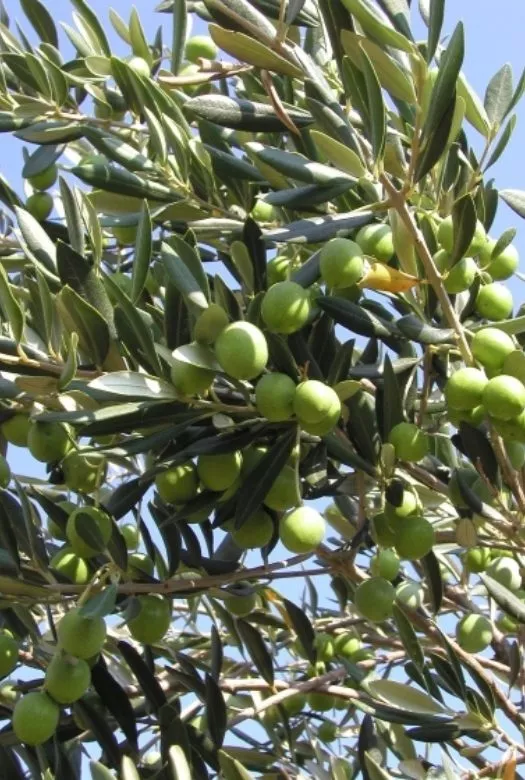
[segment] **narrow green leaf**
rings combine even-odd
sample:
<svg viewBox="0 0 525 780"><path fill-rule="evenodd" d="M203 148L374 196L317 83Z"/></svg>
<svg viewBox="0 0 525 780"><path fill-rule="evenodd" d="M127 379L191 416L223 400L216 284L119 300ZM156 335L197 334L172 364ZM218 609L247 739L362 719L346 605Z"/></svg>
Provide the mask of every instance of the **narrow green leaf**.
<svg viewBox="0 0 525 780"><path fill-rule="evenodd" d="M163 202L175 202L182 199L180 195L166 186L156 181L144 179L126 170L116 168L101 164L80 164L71 169L71 173L89 185L107 191L142 199L146 198Z"/></svg>
<svg viewBox="0 0 525 780"><path fill-rule="evenodd" d="M42 227L35 218L24 209L15 207L15 212L22 237L29 257L40 270L49 278L49 275L55 281L57 272L56 265L56 249L54 244Z"/></svg>
<svg viewBox="0 0 525 780"><path fill-rule="evenodd" d="M118 648L135 676L154 712L158 714L161 709L167 702L166 696L159 682L153 673L137 651L132 645L125 641L118 641Z"/></svg>
<svg viewBox="0 0 525 780"><path fill-rule="evenodd" d="M514 113L506 124L494 148L488 161L482 171L486 172L491 166L495 164L505 150L511 138L517 122L517 117Z"/></svg>
<svg viewBox="0 0 525 780"><path fill-rule="evenodd" d="M60 317L66 330L78 332L80 348L88 354L97 366L102 366L109 352L110 340L110 333L106 322L99 312L79 295L70 287L66 285L56 297L56 301Z"/></svg>
<svg viewBox="0 0 525 780"><path fill-rule="evenodd" d="M187 22L187 13L186 0L174 0L172 11L172 35L171 58L171 72L177 76L184 58L184 47L186 38Z"/></svg>
<svg viewBox="0 0 525 780"><path fill-rule="evenodd" d="M370 130L372 149L375 163L377 164L383 156L386 137L386 111L381 91L380 83L371 61L363 46L361 44L361 67L364 75L368 100L370 123Z"/></svg>
<svg viewBox="0 0 525 780"><path fill-rule="evenodd" d="M428 23L427 56L427 63L431 63L432 60L435 54L439 43L444 17L445 4L444 0L430 0L429 16Z"/></svg>
<svg viewBox="0 0 525 780"><path fill-rule="evenodd" d="M85 259L81 254L77 252L70 246L59 240L57 244L57 266L60 278L64 285L68 285L76 293L94 308L100 317L104 319L111 337L115 338L116 334L113 320L114 314L112 306L102 280L97 274L90 261Z"/></svg>
<svg viewBox="0 0 525 780"><path fill-rule="evenodd" d="M346 53L356 67L362 69L361 65L360 50L364 49L372 63L381 86L389 92L392 97L413 104L416 100L416 96L412 76L398 65L394 58L388 55L379 45L364 37L343 29L341 36L341 40Z"/></svg>
<svg viewBox="0 0 525 780"><path fill-rule="evenodd" d="M486 138L488 138L491 129L489 120L482 102L477 94L465 77L461 72L457 84L457 93L465 102L465 116L468 122Z"/></svg>
<svg viewBox="0 0 525 780"><path fill-rule="evenodd" d="M442 576L438 560L432 549L421 561L425 575L425 579L427 583L431 603L434 614L438 614L441 607L444 592Z"/></svg>
<svg viewBox="0 0 525 780"><path fill-rule="evenodd" d="M499 195L504 202L516 213L521 217L525 219L525 191L513 189L505 189L499 191Z"/></svg>
<svg viewBox="0 0 525 780"><path fill-rule="evenodd" d="M288 128L284 125L275 113L272 105L237 99L216 94L195 97L185 101L183 108L184 112L217 124L221 126L242 130L257 132L288 132ZM297 127L305 127L313 122L313 117L308 113L284 104L288 114Z"/></svg>
<svg viewBox="0 0 525 780"><path fill-rule="evenodd" d="M104 617L112 613L115 607L118 591L116 584L112 583L101 590L97 595L92 597L82 605L80 612L84 618Z"/></svg>
<svg viewBox="0 0 525 780"><path fill-rule="evenodd" d="M175 250L168 244L163 241L161 249L163 264L169 277L175 286L194 309L201 310L208 307L208 302L204 293L200 285L185 263L181 261Z"/></svg>
<svg viewBox="0 0 525 780"><path fill-rule="evenodd" d="M449 141L451 130L454 121L456 106L460 103L461 97L456 100L453 98L445 112L436 126L430 128L421 149L417 162L414 177L416 182L419 182L436 164L440 159Z"/></svg>
<svg viewBox="0 0 525 780"><path fill-rule="evenodd" d="M78 368L77 354L78 346L78 334L75 332L65 335L64 339L66 342L65 350L66 356L60 376L58 385L60 390L67 388L75 376Z"/></svg>
<svg viewBox="0 0 525 780"><path fill-rule="evenodd" d="M144 199L137 233L135 248L135 253L132 274L132 291L131 296L134 303L138 301L142 293L147 278L152 256L152 233L153 227L150 213L147 201Z"/></svg>
<svg viewBox="0 0 525 780"><path fill-rule="evenodd" d="M487 87L484 100L484 105L493 130L497 130L508 112L513 97L512 68L507 62L491 79Z"/></svg>
<svg viewBox="0 0 525 780"><path fill-rule="evenodd" d="M52 16L47 9L45 5L38 0L20 0L21 7L34 29L42 40L58 48L58 40L57 31Z"/></svg>
<svg viewBox="0 0 525 780"><path fill-rule="evenodd" d="M511 100L509 106L508 104L506 115L507 115L515 108L517 104L521 99L525 90L525 68L520 77L518 84L515 89Z"/></svg>
<svg viewBox="0 0 525 780"><path fill-rule="evenodd" d="M127 25L120 15L111 7L109 10L109 18L112 25L115 31L124 42L131 45L131 40L128 27Z"/></svg>
<svg viewBox="0 0 525 780"><path fill-rule="evenodd" d="M122 396L132 399L170 400L175 400L177 396L175 390L172 385L160 379L136 372L126 371L115 371L92 380L87 386L113 395Z"/></svg>
<svg viewBox="0 0 525 780"><path fill-rule="evenodd" d="M297 436L296 426L292 426L290 430L283 434L268 451L254 469L246 476L238 493L235 520L235 527L239 528L261 506L266 495L286 463L295 444Z"/></svg>
<svg viewBox="0 0 525 780"><path fill-rule="evenodd" d="M254 780L253 775L237 760L232 757L222 750L219 750L218 755L221 770L221 774L225 780Z"/></svg>
<svg viewBox="0 0 525 780"><path fill-rule="evenodd" d="M25 320L24 310L14 294L4 267L0 264L0 306L5 317L9 323L15 341L19 344L22 340L24 332Z"/></svg>
<svg viewBox="0 0 525 780"><path fill-rule="evenodd" d="M83 21L97 41L103 54L107 56L111 56L111 49L97 14L84 0L71 0L72 5L76 8Z"/></svg>
<svg viewBox="0 0 525 780"><path fill-rule="evenodd" d="M168 755L169 768L171 775L171 780L193 780L192 772L190 766L181 745L173 745L169 748ZM176 4L179 0L175 0Z"/></svg>
<svg viewBox="0 0 525 780"><path fill-rule="evenodd" d="M451 256L453 264L465 256L474 236L477 217L474 202L471 196L467 194L458 200L454 205L452 212L454 241Z"/></svg>
<svg viewBox="0 0 525 780"><path fill-rule="evenodd" d="M134 341L138 347L140 354L138 358L139 362L145 367L150 366L150 371L156 375L162 376L162 366L155 351L155 346L151 329L144 320L137 308L114 280L109 275L105 279L105 284L109 291L110 296L115 299L118 304L116 312L120 311L124 319Z"/></svg>
<svg viewBox="0 0 525 780"><path fill-rule="evenodd" d="M395 603L393 609L393 616L398 630L399 636L408 656L417 667L422 670L425 662L424 653L415 631L410 621L403 611L402 607Z"/></svg>
<svg viewBox="0 0 525 780"><path fill-rule="evenodd" d="M367 33L381 44L387 45L407 52L411 52L413 48L411 41L392 26L388 18L376 5L372 4L371 0L343 0L344 5L356 18Z"/></svg>
<svg viewBox="0 0 525 780"><path fill-rule="evenodd" d="M392 706L404 709L413 713L430 714L436 714L445 715L449 711L427 694L401 683L391 680L381 679L367 682L366 687L371 694L382 699Z"/></svg>
<svg viewBox="0 0 525 780"><path fill-rule="evenodd" d="M82 218L75 191L71 189L64 178L60 175L59 182L60 192L68 234L69 242L71 246L79 255L83 255L84 251L84 231Z"/></svg>
<svg viewBox="0 0 525 780"><path fill-rule="evenodd" d="M251 659L259 673L269 685L273 685L274 679L273 659L262 637L260 632L244 619L237 620L237 629L244 645Z"/></svg>
<svg viewBox="0 0 525 780"><path fill-rule="evenodd" d="M422 135L422 146L440 124L445 115L450 109L450 105L453 101L464 56L464 30L463 25L460 21L456 27L448 45L440 60L438 74L434 87L431 94L429 109L424 125Z"/></svg>
<svg viewBox="0 0 525 780"><path fill-rule="evenodd" d="M304 611L294 603L284 598L283 597L282 601L294 630L307 658L311 664L315 664L317 657L317 653L315 647L315 638L316 634L313 625Z"/></svg>
<svg viewBox="0 0 525 780"><path fill-rule="evenodd" d="M55 163L64 150L63 146L48 145L38 147L25 161L22 171L22 177L26 179L42 172Z"/></svg>
<svg viewBox="0 0 525 780"><path fill-rule="evenodd" d="M156 165L145 155L140 152L133 146L117 136L109 133L100 128L91 126L86 128L85 135L95 148L109 159L121 165L129 171L153 171L157 170Z"/></svg>
<svg viewBox="0 0 525 780"><path fill-rule="evenodd" d="M132 7L129 22L129 34L134 55L142 58L151 66L153 59L139 15L135 7Z"/></svg>
<svg viewBox="0 0 525 780"><path fill-rule="evenodd" d="M104 765L97 761L91 760L89 765L91 774L91 780L115 780L115 776L113 772Z"/></svg>
<svg viewBox="0 0 525 780"><path fill-rule="evenodd" d="M226 732L227 726L227 710L223 694L217 682L208 674L206 674L205 683L205 699L208 728L214 744L218 749L222 746Z"/></svg>
<svg viewBox="0 0 525 780"><path fill-rule="evenodd" d="M483 573L479 575L489 594L503 611L508 614L520 623L525 623L525 605L522 600L511 591L493 578Z"/></svg>

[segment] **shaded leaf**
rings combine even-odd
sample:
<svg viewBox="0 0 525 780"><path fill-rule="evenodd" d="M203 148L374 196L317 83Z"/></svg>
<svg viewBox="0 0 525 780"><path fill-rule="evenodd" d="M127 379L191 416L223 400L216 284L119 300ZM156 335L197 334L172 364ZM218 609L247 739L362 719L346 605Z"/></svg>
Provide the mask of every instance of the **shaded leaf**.
<svg viewBox="0 0 525 780"><path fill-rule="evenodd" d="M240 619L237 622L237 630L248 653L252 661L260 674L269 685L273 685L274 679L273 659L262 637L260 632L251 625L246 620Z"/></svg>
<svg viewBox="0 0 525 780"><path fill-rule="evenodd" d="M157 714L167 701L165 694L156 678L143 659L131 644L122 640L117 643L118 647L124 658L124 659L131 669L151 706Z"/></svg>
<svg viewBox="0 0 525 780"><path fill-rule="evenodd" d="M138 738L135 716L129 698L123 689L107 669L104 662L100 660L92 667L91 674L92 684L105 706L115 719L129 742L136 749Z"/></svg>
<svg viewBox="0 0 525 780"><path fill-rule="evenodd" d="M235 518L235 527L240 528L260 507L269 490L287 462L297 439L297 429L294 425L279 438L263 457L259 463L245 477L237 495L237 504Z"/></svg>
<svg viewBox="0 0 525 780"><path fill-rule="evenodd" d="M303 649L307 658L311 664L315 664L317 657L315 646L315 638L316 634L313 626L303 609L287 599L283 598L282 601L294 630Z"/></svg>

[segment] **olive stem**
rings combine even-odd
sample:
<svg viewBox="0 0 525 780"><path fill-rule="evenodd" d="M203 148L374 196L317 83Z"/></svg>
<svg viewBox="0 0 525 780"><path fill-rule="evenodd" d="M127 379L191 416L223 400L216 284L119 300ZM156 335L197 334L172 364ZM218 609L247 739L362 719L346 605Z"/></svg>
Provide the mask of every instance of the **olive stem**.
<svg viewBox="0 0 525 780"><path fill-rule="evenodd" d="M397 190L386 175L382 173L381 181L389 196L392 205L397 211L412 237L415 246L424 268L428 280L436 293L444 314L450 327L455 331L462 356L467 365L473 365L473 358L460 321L450 301L442 280L424 238L415 221L407 205L403 192Z"/></svg>

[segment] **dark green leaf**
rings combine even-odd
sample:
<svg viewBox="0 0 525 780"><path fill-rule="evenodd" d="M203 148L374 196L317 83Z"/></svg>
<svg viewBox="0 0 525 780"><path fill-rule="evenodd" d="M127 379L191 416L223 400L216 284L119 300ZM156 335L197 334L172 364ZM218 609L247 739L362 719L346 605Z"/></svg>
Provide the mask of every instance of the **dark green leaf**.
<svg viewBox="0 0 525 780"><path fill-rule="evenodd" d="M395 332L395 327L370 312L366 311L359 305L345 299L334 296L326 297L317 298L317 304L320 308L328 313L338 324L343 325L350 330L355 333L362 336L380 338L390 338Z"/></svg>
<svg viewBox="0 0 525 780"><path fill-rule="evenodd" d="M171 72L177 75L184 58L184 48L186 36L187 14L186 0L173 0L172 11L172 35L171 58Z"/></svg>
<svg viewBox="0 0 525 780"><path fill-rule="evenodd" d="M269 685L273 685L274 679L273 659L259 631L243 619L237 620L237 629L244 645L252 661L260 674Z"/></svg>
<svg viewBox="0 0 525 780"><path fill-rule="evenodd" d="M216 681L208 674L206 674L205 683L206 688L205 693L207 723L214 745L218 748L222 746L227 726L227 712L223 694Z"/></svg>
<svg viewBox="0 0 525 780"><path fill-rule="evenodd" d="M62 176L59 179L60 192L68 234L68 242L71 247L79 256L83 256L84 250L84 228L80 209L75 190L72 190ZM60 261L57 255L57 263L60 268Z"/></svg>
<svg viewBox="0 0 525 780"><path fill-rule="evenodd" d="M28 257L34 262L35 266L43 272L46 277L56 280L56 249L54 244L37 220L23 208L14 207L15 212L20 230L27 252Z"/></svg>
<svg viewBox="0 0 525 780"><path fill-rule="evenodd" d="M394 611L393 616L396 624L400 639L407 653L407 655L419 669L423 669L425 663L423 650L419 642L415 631L409 619L405 614L401 606L394 604Z"/></svg>
<svg viewBox="0 0 525 780"><path fill-rule="evenodd" d="M374 408L374 400L371 394L362 390L345 401L349 414L347 429L349 437L353 442L358 453L367 461L374 466L377 464L381 445Z"/></svg>
<svg viewBox="0 0 525 780"><path fill-rule="evenodd" d="M328 202L338 197L351 189L355 186L354 182L348 179L337 179L330 184L322 185L306 185L299 187L283 190L267 194L262 200L274 206L284 206L291 209L302 209L311 211L313 206Z"/></svg>
<svg viewBox="0 0 525 780"><path fill-rule="evenodd" d="M431 95L429 109L424 125L422 135L422 146L428 145L428 139L435 133L435 129L440 126L444 117L450 111L450 106L454 101L457 81L460 73L464 55L464 30L463 25L460 21L455 29L447 47L440 60L438 75Z"/></svg>
<svg viewBox="0 0 525 780"><path fill-rule="evenodd" d="M104 588L98 593L82 605L80 612L84 618L105 617L113 612L116 602L118 590L116 584L112 583Z"/></svg>
<svg viewBox="0 0 525 780"><path fill-rule="evenodd" d="M434 552L430 551L422 560L422 564L429 592L430 600L434 614L438 614L440 609L443 597L443 584L439 562Z"/></svg>
<svg viewBox="0 0 525 780"><path fill-rule="evenodd" d="M199 283L186 264L180 260L174 249L166 243L162 243L162 260L167 273L172 282L185 298L189 304L199 309L204 309L208 305L206 297Z"/></svg>
<svg viewBox="0 0 525 780"><path fill-rule="evenodd" d="M452 251L452 264L456 262L465 256L474 236L477 216L473 200L470 195L466 195L455 202L452 212L454 241Z"/></svg>
<svg viewBox="0 0 525 780"><path fill-rule="evenodd" d="M122 165L127 171L140 171L147 172L156 170L156 166L148 157L141 153L134 147L117 136L112 135L97 127L88 127L85 131L85 135L94 147L100 152L112 161Z"/></svg>
<svg viewBox="0 0 525 780"><path fill-rule="evenodd" d="M307 658L311 664L315 664L317 657L315 646L315 638L316 634L313 626L305 612L295 604L287 599L283 598L282 601L294 630Z"/></svg>
<svg viewBox="0 0 525 780"><path fill-rule="evenodd" d="M114 768L119 768L121 756L119 747L111 727L102 714L85 697L77 701L72 705L73 712L77 715L82 722L87 724L89 728L104 751L105 759L105 763Z"/></svg>
<svg viewBox="0 0 525 780"><path fill-rule="evenodd" d="M57 253L56 257L58 273L63 284L69 287L95 309L104 320L107 326L111 338L115 338L116 334L113 319L113 308L103 283L92 264L70 246L59 240L57 244Z"/></svg>
<svg viewBox="0 0 525 780"><path fill-rule="evenodd" d="M508 614L520 623L525 623L525 605L521 599L506 587L485 573L479 575L489 594L503 611Z"/></svg>
<svg viewBox="0 0 525 780"><path fill-rule="evenodd" d="M287 128L281 121L271 105L232 98L217 94L194 97L185 102L183 111L224 127L255 132L287 132ZM310 114L290 106L285 106L289 116L298 127L304 127L312 123L313 119Z"/></svg>
<svg viewBox="0 0 525 780"><path fill-rule="evenodd" d="M289 431L285 432L268 451L254 469L247 474L237 494L237 503L235 519L235 527L239 529L248 518L260 508L266 495L287 462L297 439L297 426L292 426Z"/></svg>
<svg viewBox="0 0 525 780"><path fill-rule="evenodd" d="M337 430L322 438L327 448L328 455L338 461L355 469L361 470L372 476L376 476L376 471L374 467L360 456L348 439L341 431Z"/></svg>
<svg viewBox="0 0 525 780"><path fill-rule="evenodd" d="M459 442L453 439L457 447L459 443L461 449L474 465L478 463L481 465L483 472L492 484L498 485L498 466L495 454L487 437L480 429L475 428L467 423L461 422L459 429Z"/></svg>
<svg viewBox="0 0 525 780"><path fill-rule="evenodd" d="M112 515L117 520L124 516L139 502L150 487L150 481L134 478L120 484L111 494L110 498L104 503L104 507L108 513Z"/></svg>
<svg viewBox="0 0 525 780"><path fill-rule="evenodd" d="M369 112L370 136L372 147L372 152L375 164L382 159L384 151L386 136L386 111L382 95L380 83L373 65L363 46L361 46L361 67L364 77L366 86L368 107Z"/></svg>
<svg viewBox="0 0 525 780"><path fill-rule="evenodd" d="M440 39L444 16L445 5L444 0L430 0L430 9L428 23L427 57L427 63L431 63L437 49Z"/></svg>
<svg viewBox="0 0 525 780"><path fill-rule="evenodd" d="M92 669L91 674L93 686L108 710L116 720L130 744L136 748L138 739L135 715L129 698L121 686L109 672L104 662L100 658Z"/></svg>
<svg viewBox="0 0 525 780"><path fill-rule="evenodd" d="M453 343L455 336L455 332L451 329L444 329L435 327L426 323L415 315L407 315L396 320L396 325L400 332L408 339L426 345L435 345Z"/></svg>
<svg viewBox="0 0 525 780"><path fill-rule="evenodd" d="M154 180L142 178L130 171L99 163L95 164L83 163L72 168L71 172L87 185L110 192L142 199L147 198L157 201L174 203L182 198L177 192Z"/></svg>
<svg viewBox="0 0 525 780"><path fill-rule="evenodd" d="M64 151L64 146L57 146L51 145L38 147L25 161L22 171L22 176L25 180L42 172L54 164Z"/></svg>
<svg viewBox="0 0 525 780"><path fill-rule="evenodd" d="M421 148L420 154L417 160L414 177L417 183L431 170L441 157L446 147L452 126L456 103L454 96L436 125L429 128Z"/></svg>
<svg viewBox="0 0 525 780"><path fill-rule="evenodd" d="M108 354L110 345L110 333L107 323L98 310L88 303L69 286L65 286L57 296L56 301L59 314L65 328L71 332L75 330L78 334L80 347L98 366L102 366Z"/></svg>
<svg viewBox="0 0 525 780"><path fill-rule="evenodd" d="M265 231L262 239L266 242L317 243L323 243L336 236L345 237L351 235L358 228L370 222L373 218L373 212L362 212L354 213L350 212L341 214L303 219L291 223L284 227Z"/></svg>
<svg viewBox="0 0 525 780"><path fill-rule="evenodd" d="M387 441L390 432L393 427L404 420L403 400L400 385L393 369L389 355L385 355L383 374L383 386L377 394L376 403L382 400L381 421L381 432L383 441Z"/></svg>
<svg viewBox="0 0 525 780"><path fill-rule="evenodd" d="M166 696L154 674L151 671L143 659L131 644L122 640L117 643L119 651L121 652L124 659L131 669L143 691L154 712L158 713L161 708L165 705L167 701Z"/></svg>
<svg viewBox="0 0 525 780"><path fill-rule="evenodd" d="M135 248L135 255L132 274L132 299L135 304L138 301L142 293L147 278L152 256L152 221L147 201L144 199L137 234Z"/></svg>

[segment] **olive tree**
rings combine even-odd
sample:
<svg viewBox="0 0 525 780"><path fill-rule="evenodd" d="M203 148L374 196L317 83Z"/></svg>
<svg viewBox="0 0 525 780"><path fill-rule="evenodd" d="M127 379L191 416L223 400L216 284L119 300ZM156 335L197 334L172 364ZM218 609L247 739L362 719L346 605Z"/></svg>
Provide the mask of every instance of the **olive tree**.
<svg viewBox="0 0 525 780"><path fill-rule="evenodd" d="M522 654L525 487L525 321L508 286L520 266L512 228L498 236L492 227L500 200L525 217L525 191L496 189L490 170L511 139L525 76L515 84L508 64L496 72L480 99L463 75L464 29L443 30L443 1L365 0L165 0L157 10L168 15L150 42L135 8L125 18L109 9L112 33L84 0L71 0L74 25L55 26L52 4L22 0L30 39L0 5L0 130L21 142L24 188L1 177L0 296L0 589L0 775L7 780L266 778L512 778L525 759ZM410 26L420 13L428 35L417 41ZM208 35L187 37L192 14Z"/></svg>

